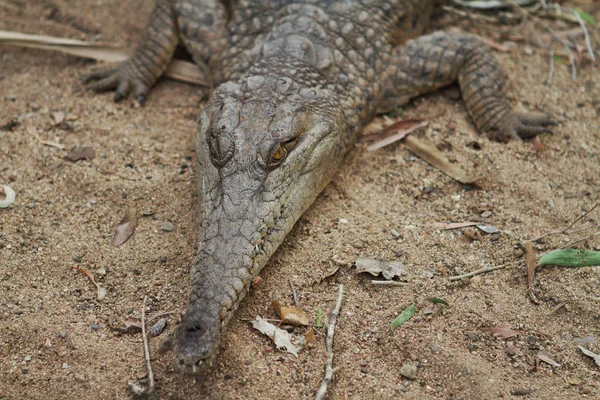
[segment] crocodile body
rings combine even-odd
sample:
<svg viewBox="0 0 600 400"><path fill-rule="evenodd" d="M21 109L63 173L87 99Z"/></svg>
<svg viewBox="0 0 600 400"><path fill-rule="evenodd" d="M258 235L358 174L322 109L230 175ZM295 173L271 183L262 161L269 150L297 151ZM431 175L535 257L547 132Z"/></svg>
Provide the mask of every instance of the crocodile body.
<svg viewBox="0 0 600 400"><path fill-rule="evenodd" d="M223 329L249 288L253 276L258 274L298 219L330 180L345 154L353 145L362 129L377 114L406 103L414 97L457 81L470 114L481 133L494 133L496 138L528 137L544 131L552 122L543 114L516 114L503 96L503 80L495 60L487 48L475 36L454 32L437 32L421 37L434 2L425 0L265 0L257 1L241 0L231 7L217 0L158 0L143 40L133 58L115 68L97 71L87 76L93 90L116 89L115 101L132 92L141 103L151 87L167 66L178 43L183 43L198 64L211 74L214 90L199 118L197 133L197 152L202 223L197 256L190 272L191 289L186 313L177 331L175 353L176 362L185 371L196 372L212 364Z"/></svg>

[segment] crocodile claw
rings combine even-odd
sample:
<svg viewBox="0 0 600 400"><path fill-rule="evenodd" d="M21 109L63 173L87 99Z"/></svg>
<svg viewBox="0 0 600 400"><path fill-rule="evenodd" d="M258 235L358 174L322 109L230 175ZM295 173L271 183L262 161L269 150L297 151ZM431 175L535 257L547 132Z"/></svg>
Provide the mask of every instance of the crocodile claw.
<svg viewBox="0 0 600 400"><path fill-rule="evenodd" d="M135 70L128 60L115 67L108 67L96 69L83 76L81 80L84 84L91 83L85 90L99 92L115 90L114 101L118 102L128 97L131 92L141 106L144 103L149 90L149 87L143 79L136 74Z"/></svg>
<svg viewBox="0 0 600 400"><path fill-rule="evenodd" d="M492 139L501 142L505 142L509 140L517 140L530 139L542 133L553 133L547 126L556 126L559 124L550 118L547 114L541 113L521 113L511 112L498 122L496 127L487 134Z"/></svg>

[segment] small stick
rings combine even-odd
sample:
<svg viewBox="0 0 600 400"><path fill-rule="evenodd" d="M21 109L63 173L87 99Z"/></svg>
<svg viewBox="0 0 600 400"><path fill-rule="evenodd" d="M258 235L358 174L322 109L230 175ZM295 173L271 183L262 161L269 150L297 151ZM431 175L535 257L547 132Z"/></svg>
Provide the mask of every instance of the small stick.
<svg viewBox="0 0 600 400"><path fill-rule="evenodd" d="M567 248L569 248L580 243L584 242L597 236L600 235L600 231L599 231L587 236L581 239L574 242L568 244L557 249L557 250L561 250Z"/></svg>
<svg viewBox="0 0 600 400"><path fill-rule="evenodd" d="M326 373L321 385L316 395L316 400L323 400L327 391L328 385L331 381L334 373L337 369L332 366L334 357L333 350L333 343L335 324L340 311L344 289L344 285L340 284L339 286L337 303L334 309L332 310L327 331L326 344L327 352Z"/></svg>
<svg viewBox="0 0 600 400"><path fill-rule="evenodd" d="M596 61L594 53L591 44L588 32L585 23L577 11L573 10L572 11L583 30L584 32L585 43L588 51L590 55L591 60L594 62Z"/></svg>
<svg viewBox="0 0 600 400"><path fill-rule="evenodd" d="M550 54L550 64L548 76L547 80L547 84L548 86L552 86L554 74L555 67L554 62L554 53L555 55L554 49L551 49Z"/></svg>
<svg viewBox="0 0 600 400"><path fill-rule="evenodd" d="M145 314L145 310L147 298L147 296L145 296L143 301L143 305L141 314L142 336L143 336L144 352L147 370L148 370L148 387L146 391L147 394L152 394L154 391L154 384L155 386L153 375L150 358L148 342L146 334Z"/></svg>
<svg viewBox="0 0 600 400"><path fill-rule="evenodd" d="M372 285L377 286L383 286L402 287L407 286L410 284L405 282L391 281L380 281L372 280Z"/></svg>
<svg viewBox="0 0 600 400"><path fill-rule="evenodd" d="M550 232L528 241L532 242L536 242L544 238L552 235L561 234L568 234L569 229L574 226L574 225L593 211L600 205L600 203L596 203L591 209L585 212L574 220L565 228L561 230L557 231ZM583 230L590 229L588 228L578 230L570 233L574 233L579 232Z"/></svg>
<svg viewBox="0 0 600 400"><path fill-rule="evenodd" d="M529 297L532 302L539 305L540 301L537 299L533 290L535 276L536 266L536 255L533 246L532 242L527 242L525 246L526 252L527 278L527 292Z"/></svg>
<svg viewBox="0 0 600 400"><path fill-rule="evenodd" d="M297 295L291 278L290 277L289 282L290 286L292 291L294 303L296 307L299 307L299 303Z"/></svg>
<svg viewBox="0 0 600 400"><path fill-rule="evenodd" d="M166 317L171 316L171 315L176 313L178 311L172 310L174 311L164 312L160 313L155 315L151 318L148 320L148 324L149 324L155 320Z"/></svg>
<svg viewBox="0 0 600 400"><path fill-rule="evenodd" d="M466 274L448 277L450 281L455 281L470 277L477 275L486 273L507 267L510 264L504 264L502 265L489 267L484 267L472 272Z"/></svg>

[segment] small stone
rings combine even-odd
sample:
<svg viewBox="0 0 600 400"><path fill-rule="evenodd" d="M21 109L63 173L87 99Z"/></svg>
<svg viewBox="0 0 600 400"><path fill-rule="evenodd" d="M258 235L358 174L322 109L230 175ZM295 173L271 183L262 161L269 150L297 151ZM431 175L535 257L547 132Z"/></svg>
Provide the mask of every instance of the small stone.
<svg viewBox="0 0 600 400"><path fill-rule="evenodd" d="M66 362L62 364L62 369L68 369L69 367L68 362L67 364Z"/></svg>
<svg viewBox="0 0 600 400"><path fill-rule="evenodd" d="M72 258L73 262L77 263L81 263L82 260L82 256L81 255L77 255Z"/></svg>
<svg viewBox="0 0 600 400"><path fill-rule="evenodd" d="M347 224L350 222L347 219L343 218L342 218L337 221L341 224Z"/></svg>
<svg viewBox="0 0 600 400"><path fill-rule="evenodd" d="M430 350L435 353L437 353L441 351L441 347L436 343L431 343L430 346Z"/></svg>
<svg viewBox="0 0 600 400"><path fill-rule="evenodd" d="M506 352L508 356L513 357L514 357L516 353L515 349L514 342L510 341L506 343Z"/></svg>
<svg viewBox="0 0 600 400"><path fill-rule="evenodd" d="M90 325L91 330L96 331L101 330L102 328L102 326L98 324L97 324L94 322L93 321Z"/></svg>
<svg viewBox="0 0 600 400"><path fill-rule="evenodd" d="M401 257L403 254L403 250L401 249L397 250L395 250L394 253L396 257Z"/></svg>
<svg viewBox="0 0 600 400"><path fill-rule="evenodd" d="M26 355L28 356L25 356L24 361L26 362L30 362L31 360L32 359L30 355Z"/></svg>
<svg viewBox="0 0 600 400"><path fill-rule="evenodd" d="M97 268L96 272L98 275L102 275L102 276L106 275L106 269L102 267L98 269Z"/></svg>
<svg viewBox="0 0 600 400"><path fill-rule="evenodd" d="M488 210L483 212L482 211L481 216L483 218L488 218L492 216L492 212Z"/></svg>
<svg viewBox="0 0 600 400"><path fill-rule="evenodd" d="M451 196L451 199L456 202L458 202L461 198L461 196L459 195L455 195Z"/></svg>
<svg viewBox="0 0 600 400"><path fill-rule="evenodd" d="M415 365L409 364L405 364L401 367L400 372L400 374L405 377L411 380L415 380L417 376L417 368Z"/></svg>
<svg viewBox="0 0 600 400"><path fill-rule="evenodd" d="M172 232L174 229L174 225L170 222L166 221L164 222L163 222L161 226L161 230L167 232Z"/></svg>
<svg viewBox="0 0 600 400"><path fill-rule="evenodd" d="M75 373L74 375L74 379L78 382L85 382L85 375L79 373Z"/></svg>
<svg viewBox="0 0 600 400"><path fill-rule="evenodd" d="M29 203L25 206L30 209L31 209L35 208L36 204L32 202L33 203Z"/></svg>
<svg viewBox="0 0 600 400"><path fill-rule="evenodd" d="M62 339L66 339L68 335L66 331L62 331L61 333L60 331L59 337Z"/></svg>
<svg viewBox="0 0 600 400"><path fill-rule="evenodd" d="M401 236L399 232L398 232L394 229L392 229L390 233L392 233L390 234L396 238L399 238Z"/></svg>
<svg viewBox="0 0 600 400"><path fill-rule="evenodd" d="M479 339L479 335L478 337L477 333L470 331L466 332L465 333L465 334L470 340L474 342L478 340Z"/></svg>

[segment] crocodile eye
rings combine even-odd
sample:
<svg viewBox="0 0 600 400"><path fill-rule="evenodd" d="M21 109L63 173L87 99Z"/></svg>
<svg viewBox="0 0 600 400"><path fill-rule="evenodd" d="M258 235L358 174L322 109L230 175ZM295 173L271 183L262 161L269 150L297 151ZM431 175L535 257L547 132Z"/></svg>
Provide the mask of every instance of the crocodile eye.
<svg viewBox="0 0 600 400"><path fill-rule="evenodd" d="M285 156L286 150L280 145L274 153L273 152L272 159L273 161L278 162Z"/></svg>
<svg viewBox="0 0 600 400"><path fill-rule="evenodd" d="M216 147L215 142L216 141L212 140L210 141L209 142L209 147L210 155L213 160L214 161L218 163L219 161L219 153L217 148Z"/></svg>

